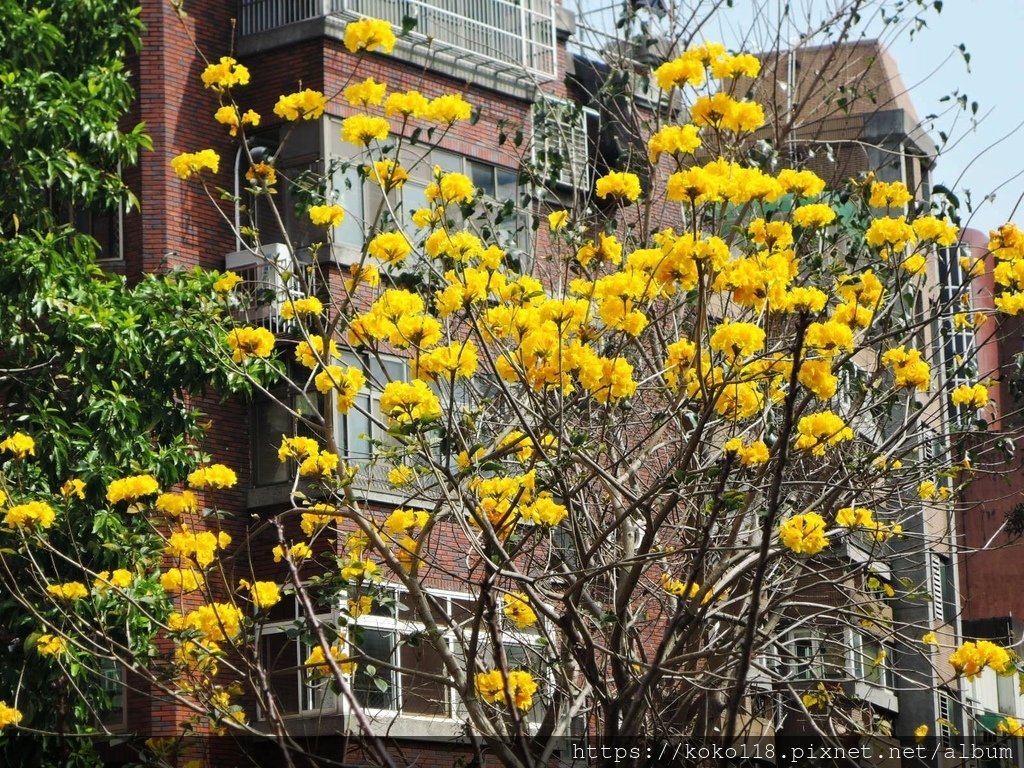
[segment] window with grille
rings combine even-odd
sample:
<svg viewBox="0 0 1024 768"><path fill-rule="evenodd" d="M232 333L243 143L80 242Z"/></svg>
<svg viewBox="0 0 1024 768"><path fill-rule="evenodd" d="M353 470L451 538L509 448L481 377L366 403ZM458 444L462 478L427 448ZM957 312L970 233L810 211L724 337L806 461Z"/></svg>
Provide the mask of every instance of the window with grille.
<svg viewBox="0 0 1024 768"><path fill-rule="evenodd" d="M533 147L534 158L545 186L556 186L586 190L590 188L592 175L590 128L592 124L596 127L598 117L595 111L566 100L544 95L534 104L533 117L534 142Z"/></svg>

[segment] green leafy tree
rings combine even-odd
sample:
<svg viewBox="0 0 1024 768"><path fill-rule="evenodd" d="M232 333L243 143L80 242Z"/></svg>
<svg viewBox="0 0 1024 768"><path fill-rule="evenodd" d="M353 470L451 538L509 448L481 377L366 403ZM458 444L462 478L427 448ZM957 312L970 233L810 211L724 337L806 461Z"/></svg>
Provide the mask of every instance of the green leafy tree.
<svg viewBox="0 0 1024 768"><path fill-rule="evenodd" d="M0 643L6 648L0 668L0 699L21 710L25 727L0 737L0 762L9 765L41 764L59 766L95 763L89 734L97 734L107 701L102 678L115 669L108 646L88 643L89 636L124 649L128 656L144 659L153 653L154 619L165 615L169 606L147 576L160 560L163 543L144 516L116 513L104 500L109 479L146 470L168 484L182 479L200 457L198 414L189 404L190 396L227 383L209 349L219 344L218 307L209 299L211 278L197 271L146 277L134 285L97 269L97 241L62 222L59 211L74 207L103 210L134 203L115 170L149 145L140 125L126 132L118 126L134 99L124 60L139 45L139 9L126 0L29 2L5 0L0 4L0 162L5 180L0 196L0 416L5 437L17 431L34 439L34 456L6 452L0 462L0 492L8 508L23 502L43 502L55 512L47 549L6 530L0 592ZM85 581L93 574L120 568L129 572L139 602L100 598L88 611L66 602L40 602L48 582ZM74 623L82 633L59 663L40 653L39 636L61 632Z"/></svg>

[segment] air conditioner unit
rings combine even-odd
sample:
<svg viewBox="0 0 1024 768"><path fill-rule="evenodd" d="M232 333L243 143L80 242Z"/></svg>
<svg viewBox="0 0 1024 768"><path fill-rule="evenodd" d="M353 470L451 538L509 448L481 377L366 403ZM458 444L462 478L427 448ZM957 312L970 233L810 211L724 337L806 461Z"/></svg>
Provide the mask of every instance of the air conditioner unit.
<svg viewBox="0 0 1024 768"><path fill-rule="evenodd" d="M540 165L545 178L552 180L559 186L586 190L590 188L591 174L590 143L588 133L588 121L597 121L598 113L590 108L580 107L569 101L548 96L543 96L534 106L534 158ZM553 167L557 161L557 173Z"/></svg>
<svg viewBox="0 0 1024 768"><path fill-rule="evenodd" d="M283 243L268 243L258 248L232 252L225 256L225 267L243 278L233 293L238 303L235 309L237 315L248 322L266 325L277 333L287 322L281 316L281 308L290 299L304 298L312 287L312 274L296 274L296 268L305 266L311 263L308 252L299 252L294 260Z"/></svg>

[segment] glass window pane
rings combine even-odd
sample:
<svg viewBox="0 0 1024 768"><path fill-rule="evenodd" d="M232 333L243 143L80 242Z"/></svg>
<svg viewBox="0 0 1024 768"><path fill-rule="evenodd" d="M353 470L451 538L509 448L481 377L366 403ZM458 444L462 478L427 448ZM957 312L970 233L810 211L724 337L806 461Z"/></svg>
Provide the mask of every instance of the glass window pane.
<svg viewBox="0 0 1024 768"><path fill-rule="evenodd" d="M440 656L434 647L424 640L415 645L405 644L401 647L400 656L403 670L402 677L402 710L408 713L441 716L446 715L448 711L447 698L447 687L439 680L428 679L425 675L433 675L441 677L445 675L443 664Z"/></svg>
<svg viewBox="0 0 1024 768"><path fill-rule="evenodd" d="M516 192L518 175L515 171L500 168L496 168L496 186L495 197L501 202L508 200L512 200L518 204L517 196Z"/></svg>
<svg viewBox="0 0 1024 768"><path fill-rule="evenodd" d="M417 209L427 207L427 202L425 194L426 185L410 180L405 183L402 188L402 219L404 227L407 232L414 232L415 228L412 222L412 215Z"/></svg>
<svg viewBox="0 0 1024 768"><path fill-rule="evenodd" d="M442 150L434 149L431 154L431 160L432 164L440 167L443 171L450 172L463 172L463 161L461 156Z"/></svg>
<svg viewBox="0 0 1024 768"><path fill-rule="evenodd" d="M364 214L362 184L354 165L345 169L336 171L333 181L334 200L341 204L346 214L340 226L336 227L334 235L337 242L356 247L361 247L363 242L363 228Z"/></svg>
<svg viewBox="0 0 1024 768"><path fill-rule="evenodd" d="M358 630L356 639L359 661L353 680L353 688L356 698L363 706L380 709L394 709L395 688L393 671L374 664L375 661L393 664L395 648L394 634L390 631L363 627ZM370 673L370 667L374 667L373 674Z"/></svg>
<svg viewBox="0 0 1024 768"><path fill-rule="evenodd" d="M487 195L494 197L496 192L494 173L494 167L489 165L473 161L468 161L471 181L478 189L480 194Z"/></svg>
<svg viewBox="0 0 1024 768"><path fill-rule="evenodd" d="M356 399L356 405L344 417L346 440L345 448L347 456L350 461L364 461L369 459L372 453L370 439L372 432L370 419L367 413L371 406L368 395L362 395Z"/></svg>
<svg viewBox="0 0 1024 768"><path fill-rule="evenodd" d="M300 711L300 684L299 661L297 657L298 643L291 640L283 633L264 634L260 640L261 660L265 668L269 670L269 681L271 690L282 713L296 713Z"/></svg>
<svg viewBox="0 0 1024 768"><path fill-rule="evenodd" d="M259 486L287 482L290 474L289 464L278 461L277 453L282 435L290 435L294 432L291 415L283 408L273 401L265 400L255 404L253 457L254 485Z"/></svg>

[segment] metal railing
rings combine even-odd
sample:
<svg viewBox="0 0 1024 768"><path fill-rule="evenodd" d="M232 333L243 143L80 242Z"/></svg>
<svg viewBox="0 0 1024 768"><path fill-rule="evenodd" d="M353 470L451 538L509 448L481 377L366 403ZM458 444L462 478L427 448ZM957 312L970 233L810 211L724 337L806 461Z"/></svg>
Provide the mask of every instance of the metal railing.
<svg viewBox="0 0 1024 768"><path fill-rule="evenodd" d="M384 19L399 27L407 17L417 20L412 36L418 40L430 39L435 47L455 49L461 57L484 63L494 63L518 67L549 76L556 73L557 60L553 0L363 0L240 0L238 25L241 36L256 34L292 24L333 14L351 17L371 17Z"/></svg>

